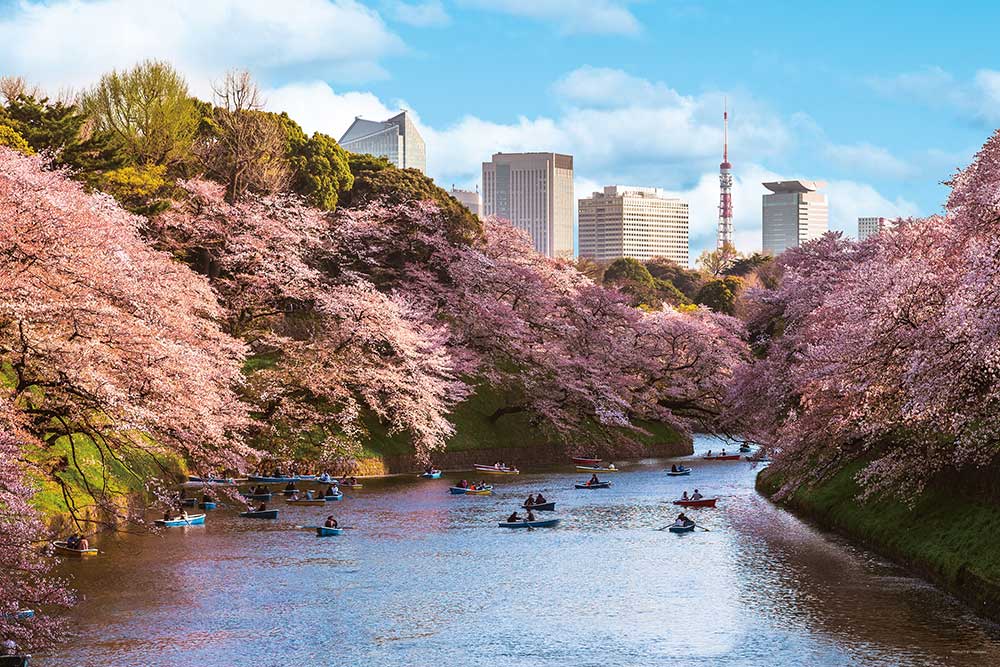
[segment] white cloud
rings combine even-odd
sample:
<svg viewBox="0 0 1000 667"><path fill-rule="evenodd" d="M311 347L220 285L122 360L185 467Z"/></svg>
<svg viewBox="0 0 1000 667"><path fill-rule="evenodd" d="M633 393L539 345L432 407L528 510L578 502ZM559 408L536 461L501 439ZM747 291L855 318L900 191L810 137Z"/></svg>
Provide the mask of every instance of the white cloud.
<svg viewBox="0 0 1000 667"><path fill-rule="evenodd" d="M555 23L563 33L583 33L631 35L641 32L641 24L627 7L631 3L627 0L461 0L464 5L515 16Z"/></svg>
<svg viewBox="0 0 1000 667"><path fill-rule="evenodd" d="M910 174L912 170L909 164L894 156L884 148L862 142L855 144L829 144L825 147L824 152L828 160L844 168L854 172L886 178L902 178Z"/></svg>
<svg viewBox="0 0 1000 667"><path fill-rule="evenodd" d="M387 106L372 93L350 91L339 95L324 81L315 81L304 83L295 83L264 91L268 110L276 112L285 111L310 134L316 131L324 132L338 140L348 128L357 115L370 120L384 120L396 114L402 103L392 107Z"/></svg>
<svg viewBox="0 0 1000 667"><path fill-rule="evenodd" d="M833 180L824 189L828 196L830 208L830 230L839 230L851 237L857 238L857 218L869 216L890 217L888 218L917 216L920 212L919 207L914 203L901 197L891 201L868 184L846 180Z"/></svg>
<svg viewBox="0 0 1000 667"><path fill-rule="evenodd" d="M666 104L676 106L686 103L690 104L690 100L683 97L674 90L662 83L649 81L617 69L584 66L571 72L557 82L553 87L553 91L561 98L569 103L595 107L626 107L640 102L644 105Z"/></svg>
<svg viewBox="0 0 1000 667"><path fill-rule="evenodd" d="M927 67L917 71L903 73L889 77L873 77L867 81L873 89L885 96L909 102L917 102L932 108L950 108L969 118L989 124L1000 122L1000 71L987 69L978 70L971 80L963 81L940 67Z"/></svg>
<svg viewBox="0 0 1000 667"><path fill-rule="evenodd" d="M288 0L279 4L268 0L160 0L151 3L128 0L58 0L50 2L24 0L7 11L0 23L0 71L20 75L48 87L89 85L110 68L126 68L145 58L167 59L191 78L194 92L206 97L211 80L230 68L245 68L263 76L293 67L300 70L321 69L325 77L355 82L384 76L379 60L404 48L400 40L387 28L377 13L352 0Z"/></svg>
<svg viewBox="0 0 1000 667"><path fill-rule="evenodd" d="M405 2L401 0L392 0L384 4L390 15L399 22L418 27L441 27L451 24L451 18L446 11L440 0L429 0L421 2Z"/></svg>

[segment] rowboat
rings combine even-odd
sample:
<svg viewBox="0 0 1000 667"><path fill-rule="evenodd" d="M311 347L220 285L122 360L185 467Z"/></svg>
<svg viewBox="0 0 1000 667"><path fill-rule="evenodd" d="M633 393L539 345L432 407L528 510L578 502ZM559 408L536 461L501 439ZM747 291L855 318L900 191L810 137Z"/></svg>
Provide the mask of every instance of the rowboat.
<svg viewBox="0 0 1000 667"><path fill-rule="evenodd" d="M199 508L208 511L215 510L217 506L217 503L213 501L205 502L204 501L197 504Z"/></svg>
<svg viewBox="0 0 1000 667"><path fill-rule="evenodd" d="M319 476L314 474L312 475L296 475L296 478L299 480L313 481L317 480Z"/></svg>
<svg viewBox="0 0 1000 667"><path fill-rule="evenodd" d="M673 501L673 505L678 505L684 507L716 507L717 498L703 498L698 500L677 500Z"/></svg>
<svg viewBox="0 0 1000 667"><path fill-rule="evenodd" d="M95 556L99 553L97 548L90 548L82 550L68 547L66 541L55 541L52 542L57 554L72 557L86 557Z"/></svg>
<svg viewBox="0 0 1000 667"><path fill-rule="evenodd" d="M197 503L197 498L185 498L181 500L182 506L186 506L191 507L195 506Z"/></svg>
<svg viewBox="0 0 1000 667"><path fill-rule="evenodd" d="M553 527L559 524L560 519L556 518L554 519L530 521L506 522L500 522L498 527L515 529L526 528L540 528Z"/></svg>
<svg viewBox="0 0 1000 667"><path fill-rule="evenodd" d="M467 493L468 489L465 487L450 487L449 492L454 495L463 495Z"/></svg>
<svg viewBox="0 0 1000 667"><path fill-rule="evenodd" d="M324 501L339 501L343 499L344 495L341 491L338 493L324 496Z"/></svg>
<svg viewBox="0 0 1000 667"><path fill-rule="evenodd" d="M599 482L595 484L587 483L579 483L575 484L575 489L593 489L608 488L611 486L611 482L604 481L606 482Z"/></svg>
<svg viewBox="0 0 1000 667"><path fill-rule="evenodd" d="M232 478L206 478L195 476L189 476L187 480L191 483L206 485L229 486L236 486L236 480Z"/></svg>
<svg viewBox="0 0 1000 667"><path fill-rule="evenodd" d="M602 459L595 458L577 457L572 457L572 462L579 465L597 465L601 463Z"/></svg>
<svg viewBox="0 0 1000 667"><path fill-rule="evenodd" d="M343 535L344 529L342 528L333 528L322 526L316 526L315 529L318 537L333 536Z"/></svg>
<svg viewBox="0 0 1000 667"><path fill-rule="evenodd" d="M248 482L254 483L271 484L286 484L298 481L300 478L296 476L290 477L286 476L274 477L249 475L247 478Z"/></svg>
<svg viewBox="0 0 1000 667"><path fill-rule="evenodd" d="M278 509L272 509L270 510L258 510L241 512L239 516L244 518L259 519L278 519Z"/></svg>
<svg viewBox="0 0 1000 667"><path fill-rule="evenodd" d="M752 457L750 456L746 457L746 461L752 463L770 463L772 459L766 455L757 455Z"/></svg>
<svg viewBox="0 0 1000 667"><path fill-rule="evenodd" d="M555 502L551 501L545 503L529 505L528 504L524 504L521 506L525 509L539 511L555 511Z"/></svg>
<svg viewBox="0 0 1000 667"><path fill-rule="evenodd" d="M702 457L703 460L714 461L721 461L738 460L742 457L738 454L728 454L726 455L706 455Z"/></svg>
<svg viewBox="0 0 1000 667"><path fill-rule="evenodd" d="M435 470L431 472L425 472L420 475L422 478L429 479L439 479L443 472L439 470Z"/></svg>
<svg viewBox="0 0 1000 667"><path fill-rule="evenodd" d="M296 488L294 489L284 489L282 492L283 495L288 496L292 495L296 493L302 493L301 489Z"/></svg>
<svg viewBox="0 0 1000 667"><path fill-rule="evenodd" d="M22 609L24 610L19 610L12 615L18 620L25 620L34 617L35 614L34 610L28 609Z"/></svg>
<svg viewBox="0 0 1000 667"><path fill-rule="evenodd" d="M690 524L681 526L676 525L672 525L668 527L669 532L674 533L679 533L692 532L695 527L695 523Z"/></svg>
<svg viewBox="0 0 1000 667"><path fill-rule="evenodd" d="M206 514L198 514L185 517L179 517L172 519L159 519L154 521L155 524L162 527L182 527L192 525L204 525Z"/></svg>
<svg viewBox="0 0 1000 667"><path fill-rule="evenodd" d="M683 470L679 470L675 471L671 470L666 472L670 476L683 476L690 475L692 468L684 468Z"/></svg>
<svg viewBox="0 0 1000 667"><path fill-rule="evenodd" d="M255 500L262 500L266 501L272 499L273 495L272 493L261 493L259 494L243 494L244 498Z"/></svg>
<svg viewBox="0 0 1000 667"><path fill-rule="evenodd" d="M358 489L363 488L363 483L355 483L351 484L351 483L340 482L338 485L339 487L353 489Z"/></svg>
<svg viewBox="0 0 1000 667"><path fill-rule="evenodd" d="M492 488L484 488L482 489L467 489L465 495L487 496L492 494Z"/></svg>
<svg viewBox="0 0 1000 667"><path fill-rule="evenodd" d="M751 447L748 445L741 445L739 448L739 452L743 453L747 453L751 451Z"/></svg>
<svg viewBox="0 0 1000 667"><path fill-rule="evenodd" d="M577 465L576 468L577 471L597 473L612 473L620 471L613 466L606 467Z"/></svg>
<svg viewBox="0 0 1000 667"><path fill-rule="evenodd" d="M505 467L499 468L495 466L477 464L473 464L476 471L488 474L505 475L515 475L519 474L519 470L516 468Z"/></svg>
<svg viewBox="0 0 1000 667"><path fill-rule="evenodd" d="M302 499L298 500L287 500L287 504L291 504L305 506L323 506L327 502L323 499Z"/></svg>

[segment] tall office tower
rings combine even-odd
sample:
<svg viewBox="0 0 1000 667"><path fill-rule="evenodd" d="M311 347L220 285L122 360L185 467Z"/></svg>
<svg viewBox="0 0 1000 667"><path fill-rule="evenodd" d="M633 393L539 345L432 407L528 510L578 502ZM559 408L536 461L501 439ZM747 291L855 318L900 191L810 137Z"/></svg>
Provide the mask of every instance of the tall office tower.
<svg viewBox="0 0 1000 667"><path fill-rule="evenodd" d="M689 259L689 214L687 201L665 196L658 188L614 186L607 186L600 192L595 192L591 197L579 200L579 256L607 262L624 256L643 261L656 257L664 257L686 267Z"/></svg>
<svg viewBox="0 0 1000 667"><path fill-rule="evenodd" d="M734 235L732 193L733 178L731 173L732 165L728 159L728 110L726 105L724 109L724 143L723 160L720 166L720 194L719 217L717 241L717 248L721 249L727 245L734 247Z"/></svg>
<svg viewBox="0 0 1000 667"><path fill-rule="evenodd" d="M892 220L882 217L858 217L858 239L862 241L870 237L878 234L892 226Z"/></svg>
<svg viewBox="0 0 1000 667"><path fill-rule="evenodd" d="M762 247L764 252L776 255L791 247L797 247L806 241L820 237L828 230L828 203L827 196L816 191L826 183L801 180L762 183L772 194L763 194Z"/></svg>
<svg viewBox="0 0 1000 667"><path fill-rule="evenodd" d="M493 215L508 220L515 226L528 232L531 237L535 250L550 257L573 257L573 217L574 211L573 156L553 153L497 153L492 156L492 161L483 163L482 179L483 187L483 209L485 217Z"/></svg>
<svg viewBox="0 0 1000 667"><path fill-rule="evenodd" d="M339 143L346 150L356 153L385 157L399 169L412 168L426 172L426 150L424 141L405 110L399 114L383 122L368 121L357 117L342 137Z"/></svg>
<svg viewBox="0 0 1000 667"><path fill-rule="evenodd" d="M453 187L448 193L474 214L478 217L482 217L482 210L480 194L478 188L474 191L457 189Z"/></svg>

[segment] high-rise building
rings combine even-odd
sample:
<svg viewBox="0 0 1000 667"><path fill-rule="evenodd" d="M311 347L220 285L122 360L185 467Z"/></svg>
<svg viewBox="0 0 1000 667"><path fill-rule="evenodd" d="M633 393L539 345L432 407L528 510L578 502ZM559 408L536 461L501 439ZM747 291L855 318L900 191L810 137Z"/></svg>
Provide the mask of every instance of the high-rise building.
<svg viewBox="0 0 1000 667"><path fill-rule="evenodd" d="M816 191L826 183L804 180L762 183L772 193L763 195L762 246L764 252L776 255L791 247L797 247L806 241L820 237L828 231L828 203L826 195Z"/></svg>
<svg viewBox="0 0 1000 667"><path fill-rule="evenodd" d="M727 105L724 109L724 143L723 160L720 164L720 194L719 217L717 240L717 248L721 249L726 245L734 247L734 234L732 192L733 179L731 171L732 165L728 159L728 110Z"/></svg>
<svg viewBox="0 0 1000 667"><path fill-rule="evenodd" d="M892 220L882 217L858 217L858 239L862 241L870 237L878 234L892 226Z"/></svg>
<svg viewBox="0 0 1000 667"><path fill-rule="evenodd" d="M478 217L482 217L482 208L480 194L478 189L474 191L468 190L457 189L453 187L448 193L457 200L470 211Z"/></svg>
<svg viewBox="0 0 1000 667"><path fill-rule="evenodd" d="M354 153L367 154L386 158L399 169L412 168L426 172L426 150L424 141L405 110L399 114L383 122L370 121L357 117L342 137L339 143L344 149Z"/></svg>
<svg viewBox="0 0 1000 667"><path fill-rule="evenodd" d="M579 256L607 262L624 256L643 261L656 257L664 257L686 267L689 259L689 214L687 202L666 196L659 188L615 186L607 186L600 192L595 192L591 197L579 200Z"/></svg>
<svg viewBox="0 0 1000 667"><path fill-rule="evenodd" d="M573 219L574 213L573 156L553 153L497 153L492 156L492 161L483 163L482 179L483 189L483 212L485 216L493 215L508 220L515 226L528 232L537 251L550 257L573 257Z"/></svg>

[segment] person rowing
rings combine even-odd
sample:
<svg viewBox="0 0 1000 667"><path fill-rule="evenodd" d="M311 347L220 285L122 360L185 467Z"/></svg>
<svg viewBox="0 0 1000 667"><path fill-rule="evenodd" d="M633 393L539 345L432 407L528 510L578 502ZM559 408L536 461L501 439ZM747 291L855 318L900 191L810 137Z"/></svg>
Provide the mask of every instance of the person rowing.
<svg viewBox="0 0 1000 667"><path fill-rule="evenodd" d="M521 521L521 519L517 511L516 510L508 517L507 522L510 523L515 523L519 521Z"/></svg>
<svg viewBox="0 0 1000 667"><path fill-rule="evenodd" d="M595 472L592 476L592 477L588 483L588 485L595 485L600 484L600 482Z"/></svg>
<svg viewBox="0 0 1000 667"><path fill-rule="evenodd" d="M546 500L542 494L538 493L535 498L535 505L539 505L546 504Z"/></svg>
<svg viewBox="0 0 1000 667"><path fill-rule="evenodd" d="M330 484L325 492L324 497L335 496L339 494L339 488Z"/></svg>
<svg viewBox="0 0 1000 667"><path fill-rule="evenodd" d="M266 503L261 502L263 503L260 503L256 510L258 512L263 512L267 510L267 508Z"/></svg>
<svg viewBox="0 0 1000 667"><path fill-rule="evenodd" d="M306 500L310 501L314 499L314 493L311 489L306 491L306 493L305 500Z"/></svg>
<svg viewBox="0 0 1000 667"><path fill-rule="evenodd" d="M330 514L327 518L324 524L324 527L329 528L338 528L338 523L334 516Z"/></svg>
<svg viewBox="0 0 1000 667"><path fill-rule="evenodd" d="M529 495L524 504L526 508L535 505L537 501L536 500L533 494Z"/></svg>
<svg viewBox="0 0 1000 667"><path fill-rule="evenodd" d="M672 464L671 468L671 472L679 472L678 468L676 464Z"/></svg>
<svg viewBox="0 0 1000 667"><path fill-rule="evenodd" d="M698 489L695 489L691 497L690 496L690 500L695 501L697 501L703 499L704 497L699 491Z"/></svg>
<svg viewBox="0 0 1000 667"><path fill-rule="evenodd" d="M66 543L66 547L70 549L78 549L77 545L80 543L80 538L76 533L67 538Z"/></svg>
<svg viewBox="0 0 1000 667"><path fill-rule="evenodd" d="M678 516L675 521L674 525L680 527L684 527L692 525L694 522L690 519L682 512Z"/></svg>
<svg viewBox="0 0 1000 667"><path fill-rule="evenodd" d="M466 479L462 479L458 486L459 488L468 489L469 487L469 483Z"/></svg>
<svg viewBox="0 0 1000 667"><path fill-rule="evenodd" d="M524 520L524 521L528 522L532 522L536 520L536 518L531 509L529 508L527 511L527 515Z"/></svg>

